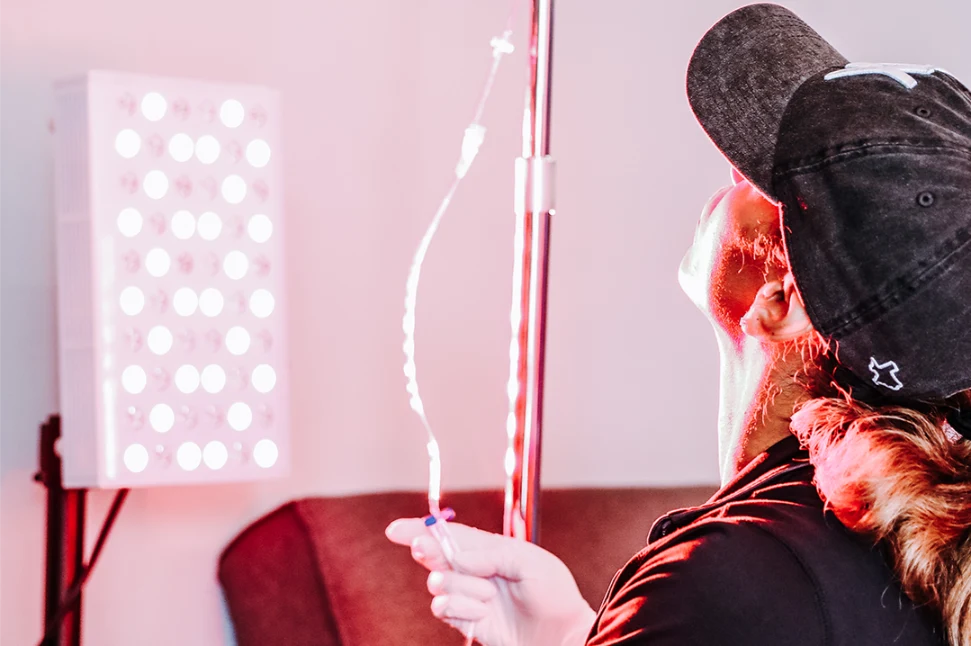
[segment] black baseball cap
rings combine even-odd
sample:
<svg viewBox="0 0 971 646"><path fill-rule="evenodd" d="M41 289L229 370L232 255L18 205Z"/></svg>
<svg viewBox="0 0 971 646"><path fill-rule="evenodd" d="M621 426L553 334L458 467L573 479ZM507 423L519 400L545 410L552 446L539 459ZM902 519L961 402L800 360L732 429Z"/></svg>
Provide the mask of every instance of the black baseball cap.
<svg viewBox="0 0 971 646"><path fill-rule="evenodd" d="M791 11L774 4L755 4L730 13L707 32L692 55L687 76L688 97L694 113L707 134L737 170L768 198L781 205L784 245L796 283L815 329L833 342L839 363L860 383L892 399L937 401L971 388L971 92L950 74L933 66L851 63Z"/></svg>

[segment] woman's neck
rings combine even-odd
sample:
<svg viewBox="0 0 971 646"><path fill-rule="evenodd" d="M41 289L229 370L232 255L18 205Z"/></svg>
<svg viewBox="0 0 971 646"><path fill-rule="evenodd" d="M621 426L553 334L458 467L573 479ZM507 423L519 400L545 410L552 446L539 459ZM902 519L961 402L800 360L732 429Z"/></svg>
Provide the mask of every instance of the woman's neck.
<svg viewBox="0 0 971 646"><path fill-rule="evenodd" d="M791 361L775 355L758 341L745 336L734 338L718 333L718 343L721 357L718 426L720 475L723 485L728 482L755 457L788 436L791 417L799 399L797 389L790 387L796 367L792 364L801 360L797 352Z"/></svg>

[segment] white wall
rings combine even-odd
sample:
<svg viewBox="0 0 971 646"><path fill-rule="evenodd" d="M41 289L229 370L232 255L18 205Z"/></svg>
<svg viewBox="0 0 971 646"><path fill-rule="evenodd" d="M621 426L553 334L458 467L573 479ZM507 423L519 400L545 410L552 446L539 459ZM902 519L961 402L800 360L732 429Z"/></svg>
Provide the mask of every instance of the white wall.
<svg viewBox="0 0 971 646"><path fill-rule="evenodd" d="M400 320L407 263L444 190L490 61L489 41L504 25L507 3L452 0L353 2L182 0L154 3L125 0L5 0L1 16L2 198L2 383L0 477L0 643L33 644L40 635L43 561L43 489L29 479L36 466L36 426L57 407L51 183L50 81L94 67L265 84L282 89L287 114L286 149L295 460L292 478L270 484L134 491L129 499L86 594L85 643L101 646L230 644L214 574L217 552L246 523L290 497L423 486L426 468L422 431L407 407L402 372ZM556 19L553 145L559 164L559 205L553 237L544 473L548 485L697 483L717 480L714 436L715 356L708 329L677 289L675 271L707 194L727 180L726 168L691 118L683 92L683 73L694 43L716 19L737 5L735 1L660 2L559 0ZM423 275L419 315L419 370L427 408L443 445L446 488L501 487L510 292L512 159L518 154L525 63L520 29L517 54L506 60L487 113L488 139L431 251ZM926 0L917 5L894 0L788 2L851 59L935 63L971 80L970 5L956 0ZM111 494L97 491L90 496L89 537L95 533Z"/></svg>

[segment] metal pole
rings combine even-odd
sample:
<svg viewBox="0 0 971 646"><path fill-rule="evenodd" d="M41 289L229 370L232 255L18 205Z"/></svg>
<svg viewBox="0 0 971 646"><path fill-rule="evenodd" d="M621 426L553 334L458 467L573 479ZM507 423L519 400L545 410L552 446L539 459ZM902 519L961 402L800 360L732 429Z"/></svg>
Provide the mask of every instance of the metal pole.
<svg viewBox="0 0 971 646"><path fill-rule="evenodd" d="M41 427L39 453L40 468L34 479L47 488L46 523L45 609L44 627L50 626L55 619L64 599L65 593L76 581L83 568L84 527L86 502L86 489L65 490L62 485L62 470L61 459L57 452L57 443L61 435L60 416L54 415ZM81 595L79 594L73 608L64 615L63 620L55 623L42 646L78 646L81 642Z"/></svg>
<svg viewBox="0 0 971 646"><path fill-rule="evenodd" d="M538 543L540 476L548 267L551 216L554 212L554 162L550 154L551 64L553 37L553 0L533 0L530 37L530 78L523 123L524 145L523 157L516 160L516 255L514 271L512 322L514 335L511 357L510 399L511 409L507 429L510 441L506 459L507 478L504 523L504 534Z"/></svg>

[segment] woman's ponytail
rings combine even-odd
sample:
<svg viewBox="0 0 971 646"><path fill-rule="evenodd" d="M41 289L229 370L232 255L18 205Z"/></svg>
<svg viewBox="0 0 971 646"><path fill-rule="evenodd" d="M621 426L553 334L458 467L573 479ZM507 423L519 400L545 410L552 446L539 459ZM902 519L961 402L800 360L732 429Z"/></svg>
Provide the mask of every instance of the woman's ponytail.
<svg viewBox="0 0 971 646"><path fill-rule="evenodd" d="M925 605L940 614L952 645L971 646L971 446L971 442L948 435L944 429L944 414L898 406L873 407L855 401L844 391L837 396L813 398L802 405L792 419L792 428L810 454L817 488L826 505L849 530L889 546L895 570L906 594L916 603Z"/></svg>

